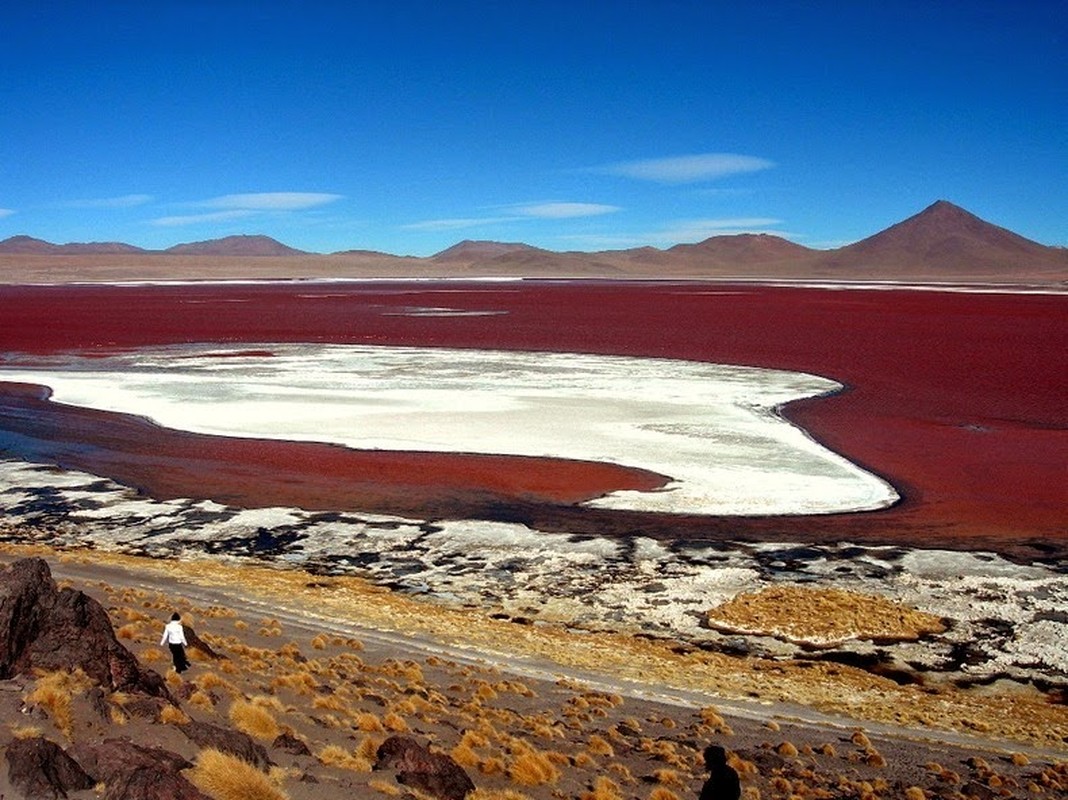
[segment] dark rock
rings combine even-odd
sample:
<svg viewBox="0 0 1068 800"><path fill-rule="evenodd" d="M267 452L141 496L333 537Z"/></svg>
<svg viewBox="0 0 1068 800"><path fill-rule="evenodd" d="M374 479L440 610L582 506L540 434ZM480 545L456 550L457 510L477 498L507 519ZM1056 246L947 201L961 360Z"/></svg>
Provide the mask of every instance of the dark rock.
<svg viewBox="0 0 1068 800"><path fill-rule="evenodd" d="M102 800L210 800L209 796L204 794L180 774L163 772L146 766L120 775L107 784Z"/></svg>
<svg viewBox="0 0 1068 800"><path fill-rule="evenodd" d="M9 678L36 669L69 671L79 668L106 690L151 695L173 702L162 677L157 673L141 666L134 655L118 642L105 609L85 593L68 588L59 589L52 577L47 563L38 557L17 560L0 573L0 678Z"/></svg>
<svg viewBox="0 0 1068 800"><path fill-rule="evenodd" d="M179 773L193 765L183 757L163 749L138 745L126 739L110 739L95 745L80 744L73 747L72 751L89 774L107 786L102 800L207 800L206 796Z"/></svg>
<svg viewBox="0 0 1068 800"><path fill-rule="evenodd" d="M25 739L16 739L8 743L5 754L10 782L27 800L67 798L67 792L92 788L96 782L60 746L47 739L37 737Z"/></svg>
<svg viewBox="0 0 1068 800"><path fill-rule="evenodd" d="M961 788L962 793L967 797L976 800L995 800L1000 796L997 790L991 788L979 781L970 781Z"/></svg>
<svg viewBox="0 0 1068 800"><path fill-rule="evenodd" d="M107 701L105 693L99 686L92 686L86 693L86 697L93 711L103 720L110 721L110 707Z"/></svg>
<svg viewBox="0 0 1068 800"><path fill-rule="evenodd" d="M268 756L266 749L243 732L198 721L193 720L180 726L187 737L201 748L213 748L237 757L263 770L273 765Z"/></svg>
<svg viewBox="0 0 1068 800"><path fill-rule="evenodd" d="M272 745L273 748L282 750L291 754L304 756L311 755L311 751L305 742L292 734L287 732L283 732L277 736Z"/></svg>
<svg viewBox="0 0 1068 800"><path fill-rule="evenodd" d="M213 648L200 637L190 625L183 623L183 628L188 646L196 649L213 660L222 660L228 657L213 650Z"/></svg>
<svg viewBox="0 0 1068 800"><path fill-rule="evenodd" d="M141 768L150 767L158 772L177 773L192 766L191 762L178 754L158 748L139 745L125 738L112 738L96 744L78 743L71 747L71 753L89 774L99 781L110 783L115 777Z"/></svg>
<svg viewBox="0 0 1068 800"><path fill-rule="evenodd" d="M131 716L145 719L154 720L158 719L163 708L167 703L162 698L146 696L134 697L125 702L122 707L125 712Z"/></svg>
<svg viewBox="0 0 1068 800"><path fill-rule="evenodd" d="M397 782L444 800L461 800L476 787L461 766L447 755L431 752L410 736L391 736L377 749L375 769L395 769Z"/></svg>

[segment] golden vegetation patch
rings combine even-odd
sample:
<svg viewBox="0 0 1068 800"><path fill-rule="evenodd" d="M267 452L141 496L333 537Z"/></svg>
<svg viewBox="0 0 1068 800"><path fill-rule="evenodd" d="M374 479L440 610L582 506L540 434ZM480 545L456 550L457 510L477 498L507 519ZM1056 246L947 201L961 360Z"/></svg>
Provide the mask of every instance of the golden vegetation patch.
<svg viewBox="0 0 1068 800"><path fill-rule="evenodd" d="M281 732L281 728L270 711L260 705L239 698L234 701L229 710L229 719L237 729L255 738L268 742L273 741Z"/></svg>
<svg viewBox="0 0 1068 800"><path fill-rule="evenodd" d="M741 594L729 601L708 611L705 618L711 627L728 632L772 636L794 642L818 646L828 646L854 639L866 639L882 641L908 641L918 639L927 634L944 632L946 626L939 617L913 609L885 598L834 588L812 588L784 585L769 587L758 592Z"/></svg>
<svg viewBox="0 0 1068 800"><path fill-rule="evenodd" d="M72 672L58 671L42 673L37 679L33 688L25 698L25 703L29 706L38 706L46 712L58 730L66 737L71 737L73 723L72 710L73 697L84 692L94 684L82 670L78 669Z"/></svg>
<svg viewBox="0 0 1068 800"><path fill-rule="evenodd" d="M196 760L194 768L187 773L190 780L195 786L215 800L288 800L288 795L272 781L268 775L250 764L236 757L209 748L201 751Z"/></svg>
<svg viewBox="0 0 1068 800"><path fill-rule="evenodd" d="M305 572L209 558L154 559L103 551L60 551L43 546L2 543L0 552L18 556L36 555L97 568L116 567L151 579L156 576L226 593L239 586L243 598L274 607L282 619L312 616L324 625L348 631L354 618L368 628L428 637L439 644L549 661L567 669L588 670L635 683L703 692L725 698L755 698L761 702L798 704L863 721L975 733L984 738L1017 741L1064 750L1068 728L1063 709L1039 693L962 690L947 684L932 686L903 685L854 667L835 663L774 661L698 650L679 650L673 643L614 633L588 633L577 636L560 626L517 626L469 608L454 608L395 593L355 577L332 577L329 593L316 588L318 579ZM319 641L331 656L323 661L329 670L278 663L277 647L262 650L226 645L230 659L215 663L213 672L190 676L201 691L238 695L230 681L261 674L260 688L289 691L282 681L272 685L273 678L308 670L320 684L342 685L363 668L358 657L361 640L332 633ZM589 694L574 682L580 701L562 710L554 724L565 731L584 725L614 697ZM431 686L410 697L420 721L435 725L440 719L460 717L452 703ZM110 601L170 611L173 600L152 592L120 587ZM505 774L508 765L501 754L479 750L479 771L485 775ZM654 720L626 719L629 737L651 732ZM711 714L695 732L701 737L727 732ZM143 662L159 664L170 657L155 648L136 648ZM422 667L457 667L449 658L440 655L424 658ZM668 767L679 757L665 750L646 751ZM316 713L316 724L349 728L339 719ZM417 716L404 711L403 715L414 730ZM548 732L549 723L542 719L540 732ZM404 672L401 660L390 671ZM490 683L501 694L500 680ZM463 728L478 726L461 719ZM486 714L473 704L472 712ZM909 610L894 606L895 613Z"/></svg>

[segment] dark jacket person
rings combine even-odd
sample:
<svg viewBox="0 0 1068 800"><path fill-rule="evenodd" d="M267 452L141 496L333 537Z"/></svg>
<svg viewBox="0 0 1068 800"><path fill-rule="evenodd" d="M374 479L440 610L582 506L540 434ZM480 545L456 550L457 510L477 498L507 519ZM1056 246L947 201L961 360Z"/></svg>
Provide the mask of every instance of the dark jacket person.
<svg viewBox="0 0 1068 800"><path fill-rule="evenodd" d="M709 745L704 752L704 760L710 775L703 787L700 794L700 800L739 800L741 793L739 777L736 771L727 764L726 753L723 747L716 745Z"/></svg>

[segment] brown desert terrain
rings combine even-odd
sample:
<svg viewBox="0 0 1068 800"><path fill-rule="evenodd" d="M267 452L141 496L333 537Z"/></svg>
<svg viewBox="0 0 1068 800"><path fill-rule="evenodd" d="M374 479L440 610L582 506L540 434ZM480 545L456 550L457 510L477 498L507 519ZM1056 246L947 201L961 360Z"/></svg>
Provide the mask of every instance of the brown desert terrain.
<svg viewBox="0 0 1068 800"><path fill-rule="evenodd" d="M473 278L594 278L619 280L706 279L967 282L1061 284L1068 279L1068 248L1045 246L987 222L942 199L913 216L857 243L831 250L811 249L771 234L718 235L696 244L680 244L665 250L648 247L594 252L555 252L517 243L463 241L428 258L408 257L357 249L325 255L299 251L265 236L233 236L211 241L182 244L157 252L118 243L74 243L57 245L27 236L16 236L0 242L0 281L7 283L37 283L246 279Z"/></svg>
<svg viewBox="0 0 1068 800"><path fill-rule="evenodd" d="M747 798L1051 798L1063 796L1068 766L1059 753L1067 731L1059 709L1027 697L1006 700L903 687L844 666L808 667L675 651L660 643L606 635L573 637L405 599L351 579L209 562L162 562L89 552L68 554L10 546L2 560L44 555L55 577L88 608L97 601L114 625L113 648L129 648L143 677L118 687L73 668L4 675L0 700L4 711L0 739L9 753L45 739L72 756L92 777L71 798L211 797L217 800L370 797L460 798L383 765L375 753L390 736L409 736L462 767L474 787L470 800L516 800L544 798L676 800L697 795L706 777L700 753L709 743L724 747ZM171 610L178 609L191 641L192 670L179 676L157 639ZM0 792L24 797L12 780L26 768L10 756L0 764ZM12 609L11 567L0 566L0 608ZM157 777L149 784L136 781L146 747ZM851 719L839 713L863 706L869 716ZM189 783L207 794L165 794L191 790ZM902 732L920 723L928 732Z"/></svg>

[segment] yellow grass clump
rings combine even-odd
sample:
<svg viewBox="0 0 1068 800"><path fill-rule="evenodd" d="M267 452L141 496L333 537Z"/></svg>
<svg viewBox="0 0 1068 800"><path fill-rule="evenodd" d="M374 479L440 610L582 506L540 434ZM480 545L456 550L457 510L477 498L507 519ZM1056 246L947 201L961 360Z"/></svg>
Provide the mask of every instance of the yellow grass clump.
<svg viewBox="0 0 1068 800"><path fill-rule="evenodd" d="M189 718L178 706L166 705L161 709L159 716L159 721L164 724L171 724L182 725L189 722Z"/></svg>
<svg viewBox="0 0 1068 800"><path fill-rule="evenodd" d="M58 671L42 673L36 681L34 687L25 698L25 704L38 706L45 711L62 734L68 738L72 735L73 721L71 706L74 695L86 691L93 683L80 668L73 672Z"/></svg>
<svg viewBox="0 0 1068 800"><path fill-rule="evenodd" d="M354 715L354 724L357 729L366 732L379 732L384 730L382 722L373 712L360 712Z"/></svg>
<svg viewBox="0 0 1068 800"><path fill-rule="evenodd" d="M678 795L674 792L661 786L653 788L648 797L648 800L679 800Z"/></svg>
<svg viewBox="0 0 1068 800"><path fill-rule="evenodd" d="M368 788L391 797L395 797L401 795L404 790L394 782L387 781L380 779L372 779L368 784Z"/></svg>
<svg viewBox="0 0 1068 800"><path fill-rule="evenodd" d="M599 756L608 757L614 756L615 752L613 747L604 737L597 734L592 734L588 740L588 750L591 754Z"/></svg>
<svg viewBox="0 0 1068 800"><path fill-rule="evenodd" d="M603 776L600 776L595 779L592 789L586 792L581 795L581 800L622 800L622 795L619 786L610 779Z"/></svg>
<svg viewBox="0 0 1068 800"><path fill-rule="evenodd" d="M44 734L42 730L39 726L26 725L28 726L15 726L10 728L13 738L18 739L28 739L40 737Z"/></svg>
<svg viewBox="0 0 1068 800"><path fill-rule="evenodd" d="M513 782L526 786L537 786L554 783L560 778L560 772L547 755L528 746L522 749L512 761L508 769L508 775Z"/></svg>
<svg viewBox="0 0 1068 800"><path fill-rule="evenodd" d="M661 768L653 771L653 777L657 783L663 786L677 786L681 787L687 785L687 779L679 772L673 769Z"/></svg>
<svg viewBox="0 0 1068 800"><path fill-rule="evenodd" d="M854 639L873 639L883 641L912 641L927 634L944 632L945 626L940 617L913 609L885 598L834 588L813 588L784 585L768 587L757 592L741 594L706 613L707 622L712 627L722 631L773 636L795 642L820 646L832 645Z"/></svg>
<svg viewBox="0 0 1068 800"><path fill-rule="evenodd" d="M253 737L268 742L273 742L281 732L281 728L270 711L257 704L239 698L234 700L229 710L229 718L236 728Z"/></svg>
<svg viewBox="0 0 1068 800"><path fill-rule="evenodd" d="M145 661L150 663L154 663L166 660L168 657L162 650L157 647L149 647L140 652L140 660Z"/></svg>
<svg viewBox="0 0 1068 800"><path fill-rule="evenodd" d="M515 790L509 789L494 789L478 788L467 795L467 800L531 800L528 796Z"/></svg>
<svg viewBox="0 0 1068 800"><path fill-rule="evenodd" d="M326 766L333 766L357 772L371 772L372 764L370 760L337 745L327 745L316 755L317 761Z"/></svg>
<svg viewBox="0 0 1068 800"><path fill-rule="evenodd" d="M269 776L252 765L234 756L210 748L201 751L192 770L187 773L188 778L196 787L215 800L288 800L288 795L278 786L273 783Z"/></svg>

